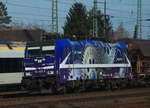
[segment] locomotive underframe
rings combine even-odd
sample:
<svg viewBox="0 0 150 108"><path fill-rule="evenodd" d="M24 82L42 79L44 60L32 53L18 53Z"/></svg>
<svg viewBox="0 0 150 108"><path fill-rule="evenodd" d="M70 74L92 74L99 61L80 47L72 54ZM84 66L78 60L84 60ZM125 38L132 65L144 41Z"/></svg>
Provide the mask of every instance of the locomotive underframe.
<svg viewBox="0 0 150 108"><path fill-rule="evenodd" d="M23 77L22 80L22 85L23 89L28 90L39 91L43 89L50 89L56 86L56 80L57 82L56 77L55 75L48 75L50 76L42 77L30 77L32 76L27 77Z"/></svg>
<svg viewBox="0 0 150 108"><path fill-rule="evenodd" d="M68 81L65 83L59 83L59 80L56 76L52 75L53 76L41 77L33 77L35 78L29 77L24 77L22 81L22 87L26 90L36 91L40 91L44 89L51 90L52 90L53 93L60 92L75 92L96 89L105 89L109 90L118 89L129 87L135 86L138 85L134 83L137 83L132 81L132 80L125 78L119 79L121 78L113 79L109 79L111 78L106 79L102 79L88 80L89 79L83 80L76 80Z"/></svg>

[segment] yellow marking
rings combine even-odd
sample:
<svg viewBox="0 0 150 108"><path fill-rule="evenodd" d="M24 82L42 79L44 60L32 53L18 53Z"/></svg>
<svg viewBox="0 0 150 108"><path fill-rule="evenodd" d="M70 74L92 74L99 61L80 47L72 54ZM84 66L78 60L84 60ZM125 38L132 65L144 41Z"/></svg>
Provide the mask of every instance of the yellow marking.
<svg viewBox="0 0 150 108"><path fill-rule="evenodd" d="M14 50L25 50L25 47L11 47L13 51ZM11 49L5 46L0 46L0 50L9 50Z"/></svg>
<svg viewBox="0 0 150 108"><path fill-rule="evenodd" d="M3 46L5 47L0 47L0 50L8 50L10 48Z"/></svg>
<svg viewBox="0 0 150 108"><path fill-rule="evenodd" d="M25 47L12 47L13 50L25 50Z"/></svg>
<svg viewBox="0 0 150 108"><path fill-rule="evenodd" d="M145 76L145 74L137 74L140 76Z"/></svg>

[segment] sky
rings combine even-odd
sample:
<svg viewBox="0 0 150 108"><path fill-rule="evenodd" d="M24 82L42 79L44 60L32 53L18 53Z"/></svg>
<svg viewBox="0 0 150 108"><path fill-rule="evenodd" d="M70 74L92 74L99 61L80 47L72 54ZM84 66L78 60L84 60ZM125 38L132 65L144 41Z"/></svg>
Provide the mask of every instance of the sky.
<svg viewBox="0 0 150 108"><path fill-rule="evenodd" d="M38 26L47 30L48 31L52 30L51 29L51 22L52 10L51 12L52 5L51 7L52 0L0 0L1 1L2 1L7 4L6 5L8 9L8 13L11 17L12 15L12 26L13 24L28 25L33 25ZM111 19L112 24L114 29L116 30L119 24L122 23L124 24L125 28L130 34L133 37L134 27L136 23L137 13L137 0L106 0L107 2L107 15L113 16ZM67 14L73 3L77 2L81 2L82 3L86 6L87 10L90 10L93 6L93 0L58 0L58 4L59 30L60 33L63 33L63 29L62 28L66 20L65 18ZM150 21L144 21L144 19L150 19L150 0L142 0L142 38L144 39L150 38ZM104 4L99 2L104 2L104 0L98 0L98 9L102 11L104 11Z"/></svg>

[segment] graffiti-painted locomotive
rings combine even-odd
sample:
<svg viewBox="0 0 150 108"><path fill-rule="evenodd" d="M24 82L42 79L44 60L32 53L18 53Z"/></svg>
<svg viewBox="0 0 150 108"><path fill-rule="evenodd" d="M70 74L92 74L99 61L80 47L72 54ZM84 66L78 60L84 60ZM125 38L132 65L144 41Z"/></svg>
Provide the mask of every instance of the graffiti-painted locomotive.
<svg viewBox="0 0 150 108"><path fill-rule="evenodd" d="M25 50L24 69L24 75L22 80L22 84L25 89L32 90L46 89L59 90L64 89L62 90L77 88L99 87L103 87L111 84L111 86L114 85L113 81L120 82L117 80L128 80L132 79L132 75L130 62L126 54L127 46L122 42L114 43L110 43L99 41L90 40L82 41L71 41L67 39L60 39L62 40L57 40L55 44L51 45L50 43L45 43L34 45L27 45L26 52Z"/></svg>

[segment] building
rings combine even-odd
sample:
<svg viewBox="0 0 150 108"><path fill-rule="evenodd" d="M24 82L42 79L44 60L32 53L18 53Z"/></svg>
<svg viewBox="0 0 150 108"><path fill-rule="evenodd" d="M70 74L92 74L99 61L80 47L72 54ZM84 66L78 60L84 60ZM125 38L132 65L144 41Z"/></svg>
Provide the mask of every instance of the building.
<svg viewBox="0 0 150 108"><path fill-rule="evenodd" d="M131 61L132 65L133 72L136 72L134 73L140 76L150 76L150 40L145 40L129 39L124 39L120 41L123 41L128 44L128 49L130 61Z"/></svg>
<svg viewBox="0 0 150 108"><path fill-rule="evenodd" d="M15 41L20 42L36 41L42 41L43 35L45 32L44 30L38 29L6 29L4 30L0 30L0 41L5 42Z"/></svg>

